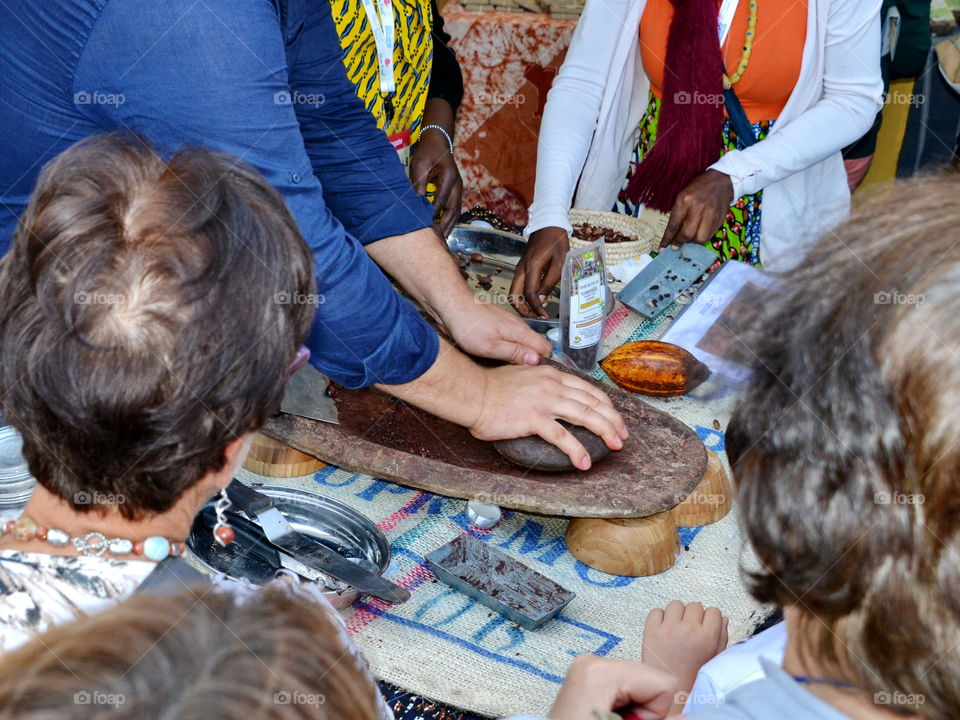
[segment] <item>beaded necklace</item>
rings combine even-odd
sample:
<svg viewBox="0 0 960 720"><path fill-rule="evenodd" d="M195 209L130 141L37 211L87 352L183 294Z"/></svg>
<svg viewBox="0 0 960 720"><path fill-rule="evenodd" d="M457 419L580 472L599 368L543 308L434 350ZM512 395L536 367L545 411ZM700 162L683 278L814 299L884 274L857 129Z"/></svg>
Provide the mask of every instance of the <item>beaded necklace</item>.
<svg viewBox="0 0 960 720"><path fill-rule="evenodd" d="M151 536L142 541L134 541L122 538L110 538L99 532L89 532L82 536L72 537L64 530L40 526L32 518L22 517L15 521L9 521L0 527L0 537L11 535L19 542L27 542L35 539L46 542L55 547L64 547L70 542L78 552L84 556L99 557L109 553L110 556L119 557L131 555L143 556L158 563L168 557L180 557L185 551L185 544L180 541L170 540L162 536Z"/></svg>
<svg viewBox="0 0 960 720"><path fill-rule="evenodd" d="M724 89L729 89L741 79L748 66L752 53L754 40L756 36L756 31L758 8L758 0L750 0L749 5L748 25L746 30L742 55L737 67L732 75L723 74L723 83Z"/></svg>

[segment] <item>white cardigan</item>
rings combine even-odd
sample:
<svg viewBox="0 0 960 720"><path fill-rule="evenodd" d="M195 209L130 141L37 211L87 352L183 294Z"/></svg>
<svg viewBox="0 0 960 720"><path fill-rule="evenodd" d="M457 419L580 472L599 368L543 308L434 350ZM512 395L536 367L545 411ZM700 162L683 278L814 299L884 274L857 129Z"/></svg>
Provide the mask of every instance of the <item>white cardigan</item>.
<svg viewBox="0 0 960 720"><path fill-rule="evenodd" d="M764 189L761 219L761 259L768 270L783 271L797 264L809 246L848 215L850 198L840 149L860 138L871 126L883 100L880 67L880 0L808 0L808 24L799 79L768 138L746 149L728 152L711 167L732 177L735 198ZM642 65L639 49L639 23L647 0L588 0L561 68L549 93L540 130L534 200L525 234L550 225L571 230L567 215L576 188L575 208L611 210L624 178L637 137L637 127L648 103L649 81Z"/></svg>

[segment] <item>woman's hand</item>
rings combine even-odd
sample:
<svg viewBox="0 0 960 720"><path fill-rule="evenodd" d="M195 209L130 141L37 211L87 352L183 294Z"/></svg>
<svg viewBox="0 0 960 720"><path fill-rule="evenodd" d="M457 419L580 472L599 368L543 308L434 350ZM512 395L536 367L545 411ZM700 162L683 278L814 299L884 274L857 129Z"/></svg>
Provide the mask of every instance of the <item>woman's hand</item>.
<svg viewBox="0 0 960 720"><path fill-rule="evenodd" d="M546 227L531 233L526 250L516 268L514 279L510 289L509 299L520 314L529 317L549 318L542 296L549 296L560 281L566 255L569 250L569 241L566 231L557 227Z"/></svg>
<svg viewBox="0 0 960 720"><path fill-rule="evenodd" d="M447 138L434 128L422 131L415 149L411 157L410 178L416 193L425 195L428 182L433 182L436 187L433 203L435 210L435 224L444 237L448 236L460 217L463 182ZM435 125L442 127L453 137L454 127L454 113L448 102L437 98L427 100L422 126Z"/></svg>
<svg viewBox="0 0 960 720"><path fill-rule="evenodd" d="M734 199L732 181L728 175L711 169L694 178L684 190L677 196L670 214L669 222L659 245L660 251L669 246L677 246L687 243L707 243L721 226Z"/></svg>
<svg viewBox="0 0 960 720"><path fill-rule="evenodd" d="M548 717L552 720L596 720L593 714L594 710L605 714L629 710L629 715L642 720L660 720L667 716L676 692L676 679L670 674L635 661L597 657L592 655L582 655L573 662Z"/></svg>

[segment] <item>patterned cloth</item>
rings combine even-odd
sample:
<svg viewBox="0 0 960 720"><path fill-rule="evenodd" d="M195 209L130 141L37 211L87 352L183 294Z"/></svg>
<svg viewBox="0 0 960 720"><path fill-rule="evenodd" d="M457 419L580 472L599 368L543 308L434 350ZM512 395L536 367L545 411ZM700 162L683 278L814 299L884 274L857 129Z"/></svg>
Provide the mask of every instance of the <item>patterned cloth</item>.
<svg viewBox="0 0 960 720"><path fill-rule="evenodd" d="M394 715L395 720L481 720L478 716L424 698L389 683L381 682L380 688L388 707Z"/></svg>
<svg viewBox="0 0 960 720"><path fill-rule="evenodd" d="M417 140L429 88L433 50L433 41L431 33L432 13L430 0L394 0L396 39L393 59L396 87L392 100L394 111L392 119L387 116L384 96L380 93L376 45L362 2L358 0L330 0L334 19L344 54L343 60L349 80L355 85L358 96L377 120L377 125L389 135L411 130L411 143Z"/></svg>
<svg viewBox="0 0 960 720"><path fill-rule="evenodd" d="M62 556L2 549L0 553L0 651L13 649L31 640L37 635L54 626L67 623L81 616L97 613L115 606L131 596L157 566L153 562L115 559L104 557ZM270 583L302 597L303 602L316 602L327 608L331 621L331 632L339 634L343 648L355 655L359 654L342 618L328 601L316 583L291 581L288 574ZM247 581L236 581L219 574L211 579L215 588L232 594L240 602L258 589ZM395 720L384 699L379 708L381 720ZM375 679L368 673L368 680L372 685ZM449 720L460 720L459 716L450 716Z"/></svg>
<svg viewBox="0 0 960 720"><path fill-rule="evenodd" d="M153 562L90 557L60 556L4 550L0 554L0 649L11 649L28 641L35 635L55 625L68 622L82 614L97 612L113 606L131 595L156 566Z"/></svg>
<svg viewBox="0 0 960 720"><path fill-rule="evenodd" d="M762 191L738 198L728 210L727 216L711 242L711 246L723 261L730 259L745 261L760 266L760 227ZM621 188L621 196L612 209L616 212L637 216L642 209L642 205L635 204L622 196L637 166L651 150L656 140L661 104L661 100L651 92L647 109L639 124L639 137L631 156L630 165ZM724 121L722 153L745 148L738 138L729 118ZM764 121L753 124L753 131L758 140L765 139L774 125L774 121Z"/></svg>

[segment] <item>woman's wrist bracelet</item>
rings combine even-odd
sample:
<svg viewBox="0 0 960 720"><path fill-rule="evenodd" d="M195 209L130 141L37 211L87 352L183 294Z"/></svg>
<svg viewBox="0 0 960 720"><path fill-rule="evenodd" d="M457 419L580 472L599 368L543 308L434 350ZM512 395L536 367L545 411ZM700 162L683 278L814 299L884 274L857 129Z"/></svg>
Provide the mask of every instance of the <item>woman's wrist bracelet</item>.
<svg viewBox="0 0 960 720"><path fill-rule="evenodd" d="M446 139L448 143L451 156L454 152L454 146L453 141L449 133L441 126L435 124L432 124L421 127L421 136L426 131L431 129L439 131Z"/></svg>

